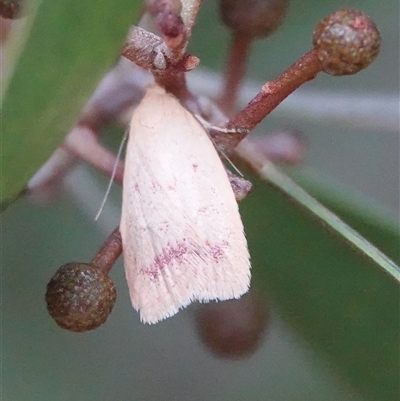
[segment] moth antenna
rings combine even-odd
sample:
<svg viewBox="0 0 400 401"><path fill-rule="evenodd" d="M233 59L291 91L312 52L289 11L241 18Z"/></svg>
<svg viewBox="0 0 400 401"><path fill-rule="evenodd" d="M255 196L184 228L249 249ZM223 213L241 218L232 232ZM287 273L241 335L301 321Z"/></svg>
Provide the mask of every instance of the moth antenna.
<svg viewBox="0 0 400 401"><path fill-rule="evenodd" d="M217 148L219 153L225 158L236 172L242 177L245 177L242 173L229 158L222 149L220 149L211 136L210 136L208 131L212 129L220 132L227 133L232 133L239 132L242 130L224 128L212 125L198 114L194 114L195 117L199 122L206 130L208 135L216 148Z"/></svg>
<svg viewBox="0 0 400 401"><path fill-rule="evenodd" d="M120 159L123 148L128 136L129 131L127 130L126 130L120 144L117 154L116 159L111 176L106 192L99 209L96 215L94 220L97 221L101 214L111 189L115 176L117 169L118 164Z"/></svg>
<svg viewBox="0 0 400 401"><path fill-rule="evenodd" d="M244 178L244 175L242 173L229 158L222 150L219 150L220 152L225 158L236 172L243 178Z"/></svg>

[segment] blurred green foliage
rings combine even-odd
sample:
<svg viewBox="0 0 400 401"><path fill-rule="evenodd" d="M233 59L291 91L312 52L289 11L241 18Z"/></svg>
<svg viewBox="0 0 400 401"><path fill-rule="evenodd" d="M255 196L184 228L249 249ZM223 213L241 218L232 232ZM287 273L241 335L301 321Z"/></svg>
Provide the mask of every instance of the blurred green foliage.
<svg viewBox="0 0 400 401"><path fill-rule="evenodd" d="M277 192L256 180L255 190L241 206L254 267L254 285L262 289L291 327L325 359L341 377L367 399L385 401L396 401L399 394L398 368L399 354L399 290L397 285L374 265L355 252ZM6 211L3 228L9 235L3 244L7 308L5 315L5 362L16 370L6 372L13 377L14 388L6 394L27 394L31 392L31 383L44 383L44 394L54 394L54 383L58 384L60 399L70 399L70 379L87 386L83 390L74 388L78 394L101 394L102 376L97 374L104 371L114 394L145 394L141 379L147 374L146 366L152 366L147 355L139 354L137 358L145 361L143 371L130 360L124 361L139 371L135 393L128 386L131 373L113 377L108 369L109 364L118 364L133 346L132 336L139 352L150 336L147 327L135 326L128 319L104 328L99 334L91 333L77 341L67 333L60 334L47 317L42 298L46 282L58 265L64 264L67 253L72 260L83 255L89 260L98 244L90 243L93 224L83 227L84 219L72 208L56 206L47 213L18 202ZM2 203L10 201L21 191L29 178L51 154L77 119L85 103L101 77L116 58L128 28L139 11L141 1L118 0L114 1L43 0L39 6L31 31L16 63L2 107L2 170L1 175ZM399 231L395 223L386 223L378 213L363 210L363 201L349 201L346 196L336 194L331 186L327 190L316 184L307 184L307 188L392 258L399 262ZM219 66L224 54L221 49L227 36L223 28L216 26L215 2L206 2L201 14L199 28L195 29L192 47L206 65ZM313 30L310 26L304 27L302 16L299 12L294 19L301 43L286 40L288 36L277 34L278 50L287 45L280 63L274 64L271 56L269 75L280 71L308 48L308 40L300 30ZM77 370L88 360L95 364L99 358L105 365L94 370L90 364L85 371L86 376L69 369L65 380L64 364ZM265 64L260 57L251 61L251 67L256 76L264 72ZM310 1L307 7L319 15L332 5L322 3L318 8ZM100 343L95 359L83 353L88 347L95 347L93 338ZM158 326L163 338L174 338L167 324ZM363 2L368 6L385 9L380 3ZM294 1L294 9L299 11L305 2ZM254 371L253 376L262 378L265 371ZM116 307L115 317L127 319ZM73 245L67 252L64 246L69 240ZM118 354L119 340L126 347ZM194 381L199 379L184 371L188 378ZM91 387L89 377L96 381L95 389ZM21 240L28 244L20 253ZM31 395L43 400L40 391ZM51 361L58 359L55 370ZM127 315L133 313L127 304ZM70 348L75 347L77 357ZM121 360L114 360L117 353ZM203 45L212 42L215 46Z"/></svg>
<svg viewBox="0 0 400 401"><path fill-rule="evenodd" d="M1 201L3 205L13 200L24 187L31 176L47 159L61 142L68 131L78 119L83 107L102 76L117 58L131 23L137 18L141 5L140 1L119 0L113 1L98 0L83 2L79 0L42 0L38 6L31 29L26 32L28 36L15 63L2 106L2 169L0 173Z"/></svg>
<svg viewBox="0 0 400 401"><path fill-rule="evenodd" d="M380 271L377 266L343 243L341 239L328 231L274 189L256 181L255 189L242 207L252 259L255 284L262 287L273 300L276 307L293 327L327 359L346 380L350 382L371 400L395 400L399 392L398 367L400 354L399 349L399 330L400 324L398 283ZM379 224L375 215L357 211L357 200L342 196L342 202L332 201L329 193L313 185L308 187L328 206L356 228L369 240L389 255L398 263L400 259L400 241L399 228L394 224Z"/></svg>

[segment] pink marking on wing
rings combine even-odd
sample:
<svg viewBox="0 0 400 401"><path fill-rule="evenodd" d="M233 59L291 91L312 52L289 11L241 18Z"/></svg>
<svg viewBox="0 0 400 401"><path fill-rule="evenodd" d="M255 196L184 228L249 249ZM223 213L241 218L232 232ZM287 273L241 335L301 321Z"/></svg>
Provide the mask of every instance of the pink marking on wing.
<svg viewBox="0 0 400 401"><path fill-rule="evenodd" d="M200 207L198 210L199 213L206 213L209 209L209 207L207 206L203 206L205 207Z"/></svg>
<svg viewBox="0 0 400 401"><path fill-rule="evenodd" d="M151 186L151 188L154 194L155 193L162 191L162 187L160 183L158 182L152 182L150 188Z"/></svg>
<svg viewBox="0 0 400 401"><path fill-rule="evenodd" d="M157 228L158 231L161 232L165 233L168 232L169 228L170 228L170 224L169 221L165 221L161 223L160 223Z"/></svg>
<svg viewBox="0 0 400 401"><path fill-rule="evenodd" d="M221 241L223 242L219 245L215 244L210 244L207 240L206 244L208 249L208 252L212 255L213 259L217 262L225 258L225 252L224 248L226 248L229 242L225 241Z"/></svg>
<svg viewBox="0 0 400 401"><path fill-rule="evenodd" d="M160 270L156 269L145 269L147 270L142 270L141 272L149 277L152 282L157 282L159 279Z"/></svg>
<svg viewBox="0 0 400 401"><path fill-rule="evenodd" d="M159 255L154 258L152 265L147 268L140 269L141 273L148 276L152 282L156 282L160 279L160 275L164 268L166 270L171 263L176 262L184 268L186 265L187 255L196 255L201 258L202 252L191 247L187 243L186 238L172 247L170 243L165 247ZM211 256L213 260L217 263L226 258L226 253L225 249L230 245L227 241L223 240L218 244L211 243L207 241L205 243L206 252Z"/></svg>
<svg viewBox="0 0 400 401"><path fill-rule="evenodd" d="M170 244L165 248L164 248L162 252L159 256L155 257L154 261L155 265L162 267L166 266L175 260L182 263L184 255L185 255L191 251L189 249L184 241L175 245L173 248Z"/></svg>
<svg viewBox="0 0 400 401"><path fill-rule="evenodd" d="M184 238L183 242L179 243L174 246L168 244L166 248L164 248L160 254L154 258L153 264L148 268L140 269L140 272L145 275L149 276L150 280L154 282L158 281L160 277L159 276L163 269L168 267L168 265L175 261L179 263L183 262L186 255L191 252L186 243L184 242L186 241Z"/></svg>

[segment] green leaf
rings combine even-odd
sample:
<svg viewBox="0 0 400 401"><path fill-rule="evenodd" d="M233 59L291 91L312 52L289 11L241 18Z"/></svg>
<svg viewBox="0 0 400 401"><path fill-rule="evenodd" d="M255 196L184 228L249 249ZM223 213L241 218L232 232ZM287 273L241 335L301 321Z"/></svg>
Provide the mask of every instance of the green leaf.
<svg viewBox="0 0 400 401"><path fill-rule="evenodd" d="M110 1L104 0L85 1L75 0L42 0L33 16L32 27L26 29L27 38L19 55L14 54L16 62L9 81L2 107L2 169L0 175L0 182L2 190L1 204L7 203L17 196L31 176L46 160L60 143L65 135L77 120L86 102L102 76L117 58L130 24L134 23L141 5L141 1L123 0ZM17 53L16 49L7 49L6 54ZM9 44L18 47L14 41Z"/></svg>
<svg viewBox="0 0 400 401"><path fill-rule="evenodd" d="M360 252L361 255L368 258L386 273L400 284L400 267L370 242L368 241L354 229L346 223L337 215L315 199L300 186L285 174L278 169L272 162L266 160L258 175L288 196L294 202L308 211L324 225L338 235L352 247L356 251Z"/></svg>
<svg viewBox="0 0 400 401"><path fill-rule="evenodd" d="M283 194L257 181L253 192L243 204L242 209L252 258L255 285L261 287L292 327L324 357L343 378L371 400L396 400L399 392L398 372L399 350L398 344L399 312L399 287L392 277L376 268L376 264L345 246L341 239L327 230L300 209L295 208ZM327 192L314 184L311 191L343 218L348 221L372 242L396 261L400 260L399 253L400 234L395 224L390 225L379 223L379 216L368 215L360 209L361 202L348 202L342 197L340 201L333 201L331 190Z"/></svg>

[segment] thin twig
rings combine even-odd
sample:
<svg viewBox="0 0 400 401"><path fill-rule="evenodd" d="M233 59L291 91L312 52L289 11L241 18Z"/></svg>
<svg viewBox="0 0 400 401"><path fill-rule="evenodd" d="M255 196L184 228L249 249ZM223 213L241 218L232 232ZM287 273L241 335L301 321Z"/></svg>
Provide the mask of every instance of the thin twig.
<svg viewBox="0 0 400 401"><path fill-rule="evenodd" d="M92 260L91 264L102 270L106 275L111 269L116 261L122 253L122 243L121 236L119 230L117 226L107 239L101 248Z"/></svg>
<svg viewBox="0 0 400 401"><path fill-rule="evenodd" d="M116 181L121 183L123 178L123 172L124 168L123 163L119 161L114 153L108 150L98 142L98 138L95 133L86 127L80 126L76 126L66 138L62 146L66 150L75 156L85 161L110 177L115 169L114 177Z"/></svg>
<svg viewBox="0 0 400 401"><path fill-rule="evenodd" d="M240 35L234 35L232 43L226 63L224 76L225 78L224 87L221 95L217 101L217 103L222 110L228 115L232 114L235 108L237 100L239 87L243 79L245 72L247 56L250 50L252 41L253 41L251 37Z"/></svg>
<svg viewBox="0 0 400 401"><path fill-rule="evenodd" d="M334 122L337 126L367 128L379 130L383 133L392 132L398 132L399 126L398 108L399 104L399 95L390 95L386 93L366 93L362 95L343 91L312 89L299 88L282 102L274 111L274 116L280 117L290 115L292 119L297 118L309 121L323 122L323 124L330 124ZM218 98L221 88L221 74L200 66L188 75L188 86L193 93L209 98ZM262 83L254 80L246 79L239 90L238 101L239 107L244 107L259 89ZM217 120L211 122L216 125Z"/></svg>
<svg viewBox="0 0 400 401"><path fill-rule="evenodd" d="M188 37L187 37L189 40L194 25L196 20L197 15L200 9L202 2L202 0L182 0L182 8L181 15L184 22L187 28L188 32Z"/></svg>
<svg viewBox="0 0 400 401"><path fill-rule="evenodd" d="M295 90L299 88L302 84L315 78L318 73L322 71L322 67L314 50L311 50L294 63L275 80L264 84L255 98L241 111L231 118L227 125L228 128L239 127L244 129L251 130L258 124L287 97Z"/></svg>
<svg viewBox="0 0 400 401"><path fill-rule="evenodd" d="M228 128L241 128L236 133L229 135L223 135L214 131L213 136L225 153L229 156L244 137L257 125L286 98L303 84L308 81L314 79L317 74L322 71L322 66L315 50L311 50L294 63L275 80L264 84L258 94L248 103L246 107L234 115L225 125Z"/></svg>

